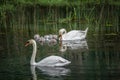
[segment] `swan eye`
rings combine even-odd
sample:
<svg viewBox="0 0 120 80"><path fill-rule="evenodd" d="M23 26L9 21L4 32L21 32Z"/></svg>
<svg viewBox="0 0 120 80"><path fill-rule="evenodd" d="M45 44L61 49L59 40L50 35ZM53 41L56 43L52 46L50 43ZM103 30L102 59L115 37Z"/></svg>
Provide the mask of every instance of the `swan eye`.
<svg viewBox="0 0 120 80"><path fill-rule="evenodd" d="M27 41L26 44L29 44L31 42Z"/></svg>
<svg viewBox="0 0 120 80"><path fill-rule="evenodd" d="M63 34L65 34L65 31L63 31Z"/></svg>

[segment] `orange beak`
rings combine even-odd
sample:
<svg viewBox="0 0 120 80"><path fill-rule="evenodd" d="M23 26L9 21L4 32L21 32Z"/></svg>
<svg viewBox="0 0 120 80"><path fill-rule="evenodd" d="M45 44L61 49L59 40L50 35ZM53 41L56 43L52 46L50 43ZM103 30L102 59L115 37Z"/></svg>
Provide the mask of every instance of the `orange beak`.
<svg viewBox="0 0 120 80"><path fill-rule="evenodd" d="M26 42L25 45L26 48L29 44L29 42Z"/></svg>

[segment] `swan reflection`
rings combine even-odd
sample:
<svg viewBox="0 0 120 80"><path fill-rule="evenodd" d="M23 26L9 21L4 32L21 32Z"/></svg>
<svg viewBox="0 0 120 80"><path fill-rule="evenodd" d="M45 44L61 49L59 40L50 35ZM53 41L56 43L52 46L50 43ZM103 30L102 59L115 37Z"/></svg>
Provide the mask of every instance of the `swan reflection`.
<svg viewBox="0 0 120 80"><path fill-rule="evenodd" d="M31 75L32 73L33 80L37 80L36 70L35 72L35 70L36 66L32 66L30 67L31 71Z"/></svg>
<svg viewBox="0 0 120 80"><path fill-rule="evenodd" d="M70 69L67 69L63 67L45 67L35 66L31 66L31 71L33 78L33 80L37 80L36 69L36 67L38 71L38 69L43 73L41 74L47 75L53 77L57 77L64 76L70 73Z"/></svg>
<svg viewBox="0 0 120 80"><path fill-rule="evenodd" d="M61 52L65 52L67 50L74 50L72 51L76 50L74 51L78 50L82 52L83 51L89 50L88 49L87 41L84 39L85 40L80 40L66 41L61 41L60 44L60 50Z"/></svg>

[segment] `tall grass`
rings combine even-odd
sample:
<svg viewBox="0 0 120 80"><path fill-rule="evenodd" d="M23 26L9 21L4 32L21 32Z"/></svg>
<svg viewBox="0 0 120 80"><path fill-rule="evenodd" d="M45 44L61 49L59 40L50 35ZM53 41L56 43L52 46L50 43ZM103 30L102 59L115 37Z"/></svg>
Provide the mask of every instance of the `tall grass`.
<svg viewBox="0 0 120 80"><path fill-rule="evenodd" d="M114 1L110 0L109 2L105 0L101 1L87 0L82 1L84 0L79 1L79 0L74 1L70 0L72 1L65 0L67 1L61 0L57 1L53 0L47 1L49 0L42 0L44 1L38 0L37 0L34 2L29 0L27 1L24 0L20 1L18 0L12 4L12 0L11 2L10 0L11 4L6 1L2 2L5 4L1 6L0 5L1 12L0 10L1 16L1 17L0 21L3 27L8 31L7 29L12 28L19 29L22 31L24 31L26 29L30 29L30 30L27 31L31 33L31 29L34 29L32 31L32 32L37 33L41 31L45 30L49 32L52 32L48 26L46 25L50 24L53 25L53 32L57 32L58 29L62 27L61 25L59 28L59 24L64 24L68 30L75 29L84 29L84 27L91 27L89 28L92 34L104 34L115 33L115 34L119 33L119 21L120 6L116 5L115 5L117 1ZM41 23L45 25L42 27L39 26ZM113 2L114 2L114 4L110 3ZM84 26L83 28L80 26ZM7 7L11 6L10 7L10 8ZM16 5L16 9L15 7ZM17 24L17 28L16 26ZM71 24L72 23L74 24Z"/></svg>

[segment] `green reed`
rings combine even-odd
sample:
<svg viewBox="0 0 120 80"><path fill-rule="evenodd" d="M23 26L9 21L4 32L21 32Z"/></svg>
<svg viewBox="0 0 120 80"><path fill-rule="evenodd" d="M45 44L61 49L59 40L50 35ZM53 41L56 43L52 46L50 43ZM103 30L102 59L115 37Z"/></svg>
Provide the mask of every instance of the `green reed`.
<svg viewBox="0 0 120 80"><path fill-rule="evenodd" d="M1 1L0 10L0 14L1 18L0 20L1 26L7 31L5 32L10 31L6 29L13 29L22 31L26 31L26 28L29 33L38 33L42 32L51 33L58 33L58 30L63 27L67 29L67 30L78 29L84 29L87 27L89 27L91 35L92 34L106 34L113 33L118 34L119 32L119 17L120 9L119 2L117 1L109 0L111 1L102 0L104 1L85 0L75 0L77 1L62 0L58 1L54 0L49 0L51 1L45 0L41 1L41 0L32 1L28 0L17 0L16 2L7 0L5 1ZM41 27L40 25L42 24L43 26ZM62 25L64 26L61 26Z"/></svg>

